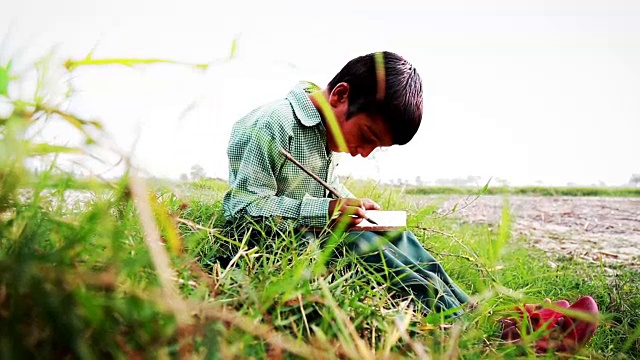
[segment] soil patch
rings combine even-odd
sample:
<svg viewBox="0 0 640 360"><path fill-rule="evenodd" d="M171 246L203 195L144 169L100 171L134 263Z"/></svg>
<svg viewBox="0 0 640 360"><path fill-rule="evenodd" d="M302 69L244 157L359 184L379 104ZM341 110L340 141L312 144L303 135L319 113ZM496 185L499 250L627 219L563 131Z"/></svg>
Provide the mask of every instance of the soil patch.
<svg viewBox="0 0 640 360"><path fill-rule="evenodd" d="M512 217L512 230L514 236L524 236L533 245L549 252L577 257L588 261L624 264L635 267L640 267L640 198L580 197L511 196L508 200ZM421 203L440 204L438 212L444 214L448 213L458 204L455 212L448 216L457 217L472 223L498 225L505 199L500 196L456 196L428 195L426 196L409 196L414 202Z"/></svg>

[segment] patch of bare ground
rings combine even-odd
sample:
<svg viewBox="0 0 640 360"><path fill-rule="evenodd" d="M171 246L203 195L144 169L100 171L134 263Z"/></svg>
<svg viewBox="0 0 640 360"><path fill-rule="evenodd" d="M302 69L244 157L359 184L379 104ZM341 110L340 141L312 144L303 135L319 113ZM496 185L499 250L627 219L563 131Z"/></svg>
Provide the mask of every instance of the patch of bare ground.
<svg viewBox="0 0 640 360"><path fill-rule="evenodd" d="M640 268L640 198L580 197L509 196L508 201L512 218L512 229L514 237L524 237L531 244L552 254L572 256L588 261L609 264L622 264ZM457 210L448 216L456 217L471 223L498 225L505 199L500 196L456 196L431 195L427 196L410 196L411 200L416 204L440 204L438 212L447 215L457 204Z"/></svg>

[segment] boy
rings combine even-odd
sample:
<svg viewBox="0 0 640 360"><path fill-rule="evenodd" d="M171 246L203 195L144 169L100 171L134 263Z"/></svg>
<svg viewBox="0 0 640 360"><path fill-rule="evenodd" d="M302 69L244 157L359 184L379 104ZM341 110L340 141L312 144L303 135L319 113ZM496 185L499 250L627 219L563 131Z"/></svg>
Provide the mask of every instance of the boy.
<svg viewBox="0 0 640 360"><path fill-rule="evenodd" d="M398 55L390 52L365 54L349 61L323 90L308 82L298 84L286 97L257 108L238 121L233 127L228 148L229 168L229 189L223 199L224 214L230 226L245 227L254 221L275 221L278 228L297 227L303 234L305 228L334 228L338 225L354 226L362 221L366 210L381 208L372 199L359 199L340 183L335 173L334 152L346 152L353 156L367 157L375 148L407 144L418 131L423 113L422 81L416 69L407 61ZM404 294L411 294L423 311L449 311L448 315L455 316L462 314L462 304L468 302L468 296L454 284L441 266L421 245L409 230L398 234L359 231L347 233L344 243L348 249L376 268L385 268L391 271L393 285ZM280 153L283 148L307 168L338 189L343 198L332 199L322 185L303 172Z"/></svg>

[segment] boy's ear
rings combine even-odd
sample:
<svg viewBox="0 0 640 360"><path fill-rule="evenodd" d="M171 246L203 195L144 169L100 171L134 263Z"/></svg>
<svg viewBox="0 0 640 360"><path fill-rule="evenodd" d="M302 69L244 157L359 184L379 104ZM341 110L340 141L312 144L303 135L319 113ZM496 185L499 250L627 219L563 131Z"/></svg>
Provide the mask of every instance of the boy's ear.
<svg viewBox="0 0 640 360"><path fill-rule="evenodd" d="M332 107L337 107L343 103L346 103L348 100L349 90L349 86L346 82L341 82L336 85L331 92L329 96L329 102Z"/></svg>

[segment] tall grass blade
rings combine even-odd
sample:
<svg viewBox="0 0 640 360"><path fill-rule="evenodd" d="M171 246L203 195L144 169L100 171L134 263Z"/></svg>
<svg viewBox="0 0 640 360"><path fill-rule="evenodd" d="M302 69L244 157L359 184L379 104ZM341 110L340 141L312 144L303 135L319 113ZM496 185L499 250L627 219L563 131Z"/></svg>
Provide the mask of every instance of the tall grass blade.
<svg viewBox="0 0 640 360"><path fill-rule="evenodd" d="M158 275L166 302L181 326L191 324L192 320L188 310L188 306L180 296L174 281L175 275L170 263L169 257L161 241L161 236L154 219L152 207L149 202L147 187L141 179L136 177L131 177L130 180L129 188L138 208L138 213L144 232L144 240L149 250L151 258Z"/></svg>

